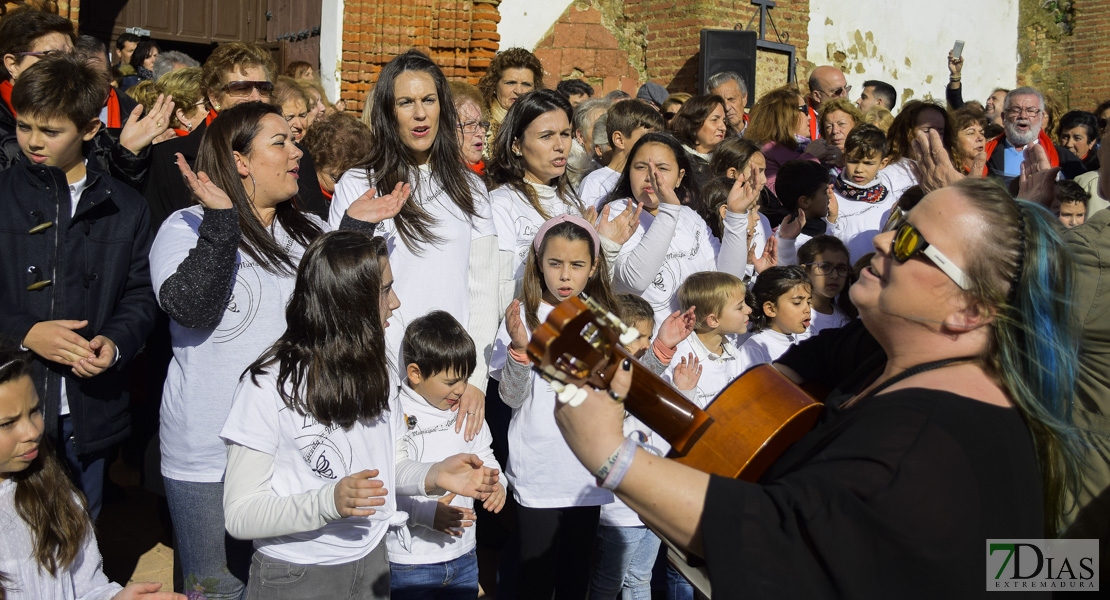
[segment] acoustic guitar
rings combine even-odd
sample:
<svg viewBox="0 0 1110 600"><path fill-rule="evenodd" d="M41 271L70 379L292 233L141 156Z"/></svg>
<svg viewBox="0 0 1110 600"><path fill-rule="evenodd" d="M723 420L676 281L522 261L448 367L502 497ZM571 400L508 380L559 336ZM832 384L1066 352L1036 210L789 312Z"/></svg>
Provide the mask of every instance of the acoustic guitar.
<svg viewBox="0 0 1110 600"><path fill-rule="evenodd" d="M533 332L527 351L538 373L559 388L566 384L607 389L620 363L627 358L632 360L632 383L624 404L626 410L666 440L673 447L667 457L703 472L755 482L784 451L812 428L822 408L820 403L770 365L756 366L735 380L703 410L686 398L682 393L633 358L623 346L637 338L636 330L583 294L561 302ZM710 593L703 561L688 555L665 539L671 561L704 595Z"/></svg>

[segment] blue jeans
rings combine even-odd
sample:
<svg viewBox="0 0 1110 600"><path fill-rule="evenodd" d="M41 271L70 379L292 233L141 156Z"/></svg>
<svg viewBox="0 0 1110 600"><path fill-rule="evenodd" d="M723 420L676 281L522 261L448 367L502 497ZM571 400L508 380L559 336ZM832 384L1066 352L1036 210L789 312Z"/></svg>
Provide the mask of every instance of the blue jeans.
<svg viewBox="0 0 1110 600"><path fill-rule="evenodd" d="M589 600L611 600L619 596L625 600L651 600L651 579L652 569L659 552L661 540L644 526L629 527L599 526L594 550L593 569Z"/></svg>
<svg viewBox="0 0 1110 600"><path fill-rule="evenodd" d="M667 579L666 592L666 600L694 600L695 594L693 586L673 567L668 564L666 568Z"/></svg>
<svg viewBox="0 0 1110 600"><path fill-rule="evenodd" d="M251 541L237 540L226 533L222 500L223 483L204 483L176 480L166 477L164 481L166 494L177 543L177 554L181 562L181 571L185 580L184 591L198 592L208 600L238 600L243 597L249 575L253 547Z"/></svg>
<svg viewBox="0 0 1110 600"><path fill-rule="evenodd" d="M66 466L71 480L85 496L88 510L91 520L95 523L102 507L105 470L107 462L108 451L103 451L91 454L78 456L75 450L72 419L70 415L64 415L59 417L60 441L59 446L64 447L64 453L58 453Z"/></svg>
<svg viewBox="0 0 1110 600"><path fill-rule="evenodd" d="M471 549L468 553L449 561L430 564L408 564L390 563L391 583L390 582L391 597L396 600L476 599L478 594L478 569L475 549Z"/></svg>

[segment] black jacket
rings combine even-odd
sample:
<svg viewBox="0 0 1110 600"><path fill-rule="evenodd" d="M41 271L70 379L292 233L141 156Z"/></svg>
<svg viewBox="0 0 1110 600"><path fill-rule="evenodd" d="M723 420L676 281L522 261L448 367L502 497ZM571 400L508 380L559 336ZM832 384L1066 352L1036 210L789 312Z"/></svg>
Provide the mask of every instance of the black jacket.
<svg viewBox="0 0 1110 600"><path fill-rule="evenodd" d="M91 141L84 143L83 154L90 164L102 173L106 173L137 191L141 190L148 173L151 155L150 145L137 155L118 144L119 130L108 130L102 127ZM0 138L0 170L5 170L17 161L24 159L14 133L6 137Z"/></svg>
<svg viewBox="0 0 1110 600"><path fill-rule="evenodd" d="M137 192L99 171L93 161L89 161L87 185L72 219L69 188L64 172L57 168L34 165L19 159L0 175L0 304L0 335L15 343L22 342L33 325L41 321L65 319L88 320L88 327L77 332L88 340L100 334L116 343L120 356L115 366L90 379L76 378L68 367L36 357L32 374L45 407L46 431L55 435L60 405L60 385L65 384L72 417L77 454L101 451L123 440L129 433L128 399L123 368L142 346L153 327L157 306L151 286L148 257L152 241L146 204ZM51 284L31 292L27 286L47 279ZM29 233L32 228L45 223L53 224L38 233Z"/></svg>
<svg viewBox="0 0 1110 600"><path fill-rule="evenodd" d="M189 165L194 168L202 139L208 126L203 123L187 136L172 139L154 146L151 156L150 172L142 191L150 209L153 229L157 231L168 216L177 211L195 205L192 195L186 185L176 164L176 154L181 153ZM302 211L314 214L327 221L329 213L329 203L321 191L312 157L303 147L298 146L305 153L300 162L297 204Z"/></svg>

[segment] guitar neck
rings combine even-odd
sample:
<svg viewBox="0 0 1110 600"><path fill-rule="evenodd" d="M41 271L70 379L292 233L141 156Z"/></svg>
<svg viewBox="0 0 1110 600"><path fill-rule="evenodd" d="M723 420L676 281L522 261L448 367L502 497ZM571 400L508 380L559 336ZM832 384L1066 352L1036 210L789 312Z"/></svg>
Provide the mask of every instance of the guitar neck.
<svg viewBox="0 0 1110 600"><path fill-rule="evenodd" d="M632 384L624 404L627 411L665 439L678 454L684 454L712 422L712 418L704 411L688 400L683 394L632 357L621 346L613 352L618 356L613 365L618 365L626 358L632 359Z"/></svg>

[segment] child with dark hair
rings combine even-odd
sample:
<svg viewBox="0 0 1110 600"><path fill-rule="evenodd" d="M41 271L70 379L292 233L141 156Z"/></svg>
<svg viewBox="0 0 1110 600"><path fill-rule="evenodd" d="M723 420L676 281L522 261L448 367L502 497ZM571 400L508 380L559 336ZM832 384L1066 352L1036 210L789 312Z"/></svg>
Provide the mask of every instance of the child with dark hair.
<svg viewBox="0 0 1110 600"><path fill-rule="evenodd" d="M645 133L665 131L665 124L659 111L642 100L620 101L612 105L606 113L605 124L608 142L613 151L608 164L587 175L579 185L579 195L585 207L595 207L599 209L618 182L623 169L633 146Z"/></svg>
<svg viewBox="0 0 1110 600"><path fill-rule="evenodd" d="M821 330L842 327L851 321L851 317L841 309L836 301L837 297L846 293L852 266L850 262L848 249L840 239L829 235L821 235L808 240L798 251L798 259L812 283L812 299L811 322L806 332L802 334L801 340L818 334Z"/></svg>
<svg viewBox="0 0 1110 600"><path fill-rule="evenodd" d="M1056 182L1056 200L1060 206L1056 209L1057 216L1062 224L1069 229L1077 227L1086 221L1091 195L1079 184L1072 180L1062 180Z"/></svg>
<svg viewBox="0 0 1110 600"><path fill-rule="evenodd" d="M410 458L420 462L434 462L461 453L476 454L485 467L500 469L491 449L492 438L488 425L484 425L476 437L469 441L452 431L459 414L450 409L459 402L477 361L474 343L460 323L445 311L434 311L412 321L407 328L402 343L402 359L405 363L405 381L401 384L400 403L405 416L405 431L400 442L406 449ZM477 597L478 591L478 567L476 555L476 516L473 499L449 494L438 499L413 496L398 496L398 510L409 514L408 522L403 528L392 529L386 538L390 562L392 599ZM505 486L499 483L484 506L498 513L506 500Z"/></svg>
<svg viewBox="0 0 1110 600"><path fill-rule="evenodd" d="M100 129L99 113L106 94L103 72L67 54L44 57L21 72L10 98L16 112L16 136L21 152L13 166L0 174L0 223L0 256L7 257L0 269L0 336L18 341L36 355L32 377L42 397L47 436L51 438L86 498L94 520L100 509L105 468L110 449L128 436L130 428L125 366L142 347L153 326L157 309L150 279L148 256L152 240L146 203L137 192L97 169L94 161L86 160L86 145Z"/></svg>
<svg viewBox="0 0 1110 600"><path fill-rule="evenodd" d="M812 285L804 269L799 266L775 266L761 273L751 290L753 301L751 320L751 328L754 333L740 348L740 357L749 367L775 361L792 346L800 341L800 336L806 332L811 323L811 303Z"/></svg>
<svg viewBox="0 0 1110 600"><path fill-rule="evenodd" d="M865 124L857 126L850 131L845 141L845 168L833 184L833 193L837 204L838 214L834 234L842 240L847 247L851 257L858 257L872 250L871 239L880 232L897 199L881 181L877 174L886 164L886 135L877 127Z"/></svg>
<svg viewBox="0 0 1110 600"><path fill-rule="evenodd" d="M67 478L47 439L43 439L44 423L41 400L35 389L31 354L4 345L0 350L0 541L0 598L9 600L55 598L130 600L186 600L183 595L159 591L160 583L131 583L125 588L108 580L103 571L91 520L77 491Z"/></svg>
<svg viewBox="0 0 1110 600"><path fill-rule="evenodd" d="M832 191L828 170L816 162L805 160L791 160L783 164L778 173L780 180L777 185L776 194L789 216L784 219L776 232L779 263L785 265L796 264L796 248L814 236L834 231L837 224L838 206ZM759 308L753 307L757 314Z"/></svg>

